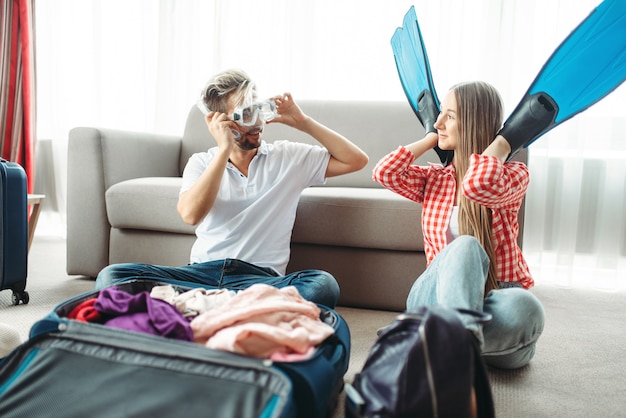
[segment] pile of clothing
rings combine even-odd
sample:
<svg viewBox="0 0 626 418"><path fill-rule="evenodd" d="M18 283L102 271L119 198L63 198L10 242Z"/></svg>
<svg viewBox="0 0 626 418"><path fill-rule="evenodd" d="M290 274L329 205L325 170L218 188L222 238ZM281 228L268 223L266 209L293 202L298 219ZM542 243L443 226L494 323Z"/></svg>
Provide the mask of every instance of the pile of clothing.
<svg viewBox="0 0 626 418"><path fill-rule="evenodd" d="M316 346L334 333L333 328L319 319L320 309L317 305L302 298L296 288L291 286L280 289L264 284L255 284L244 290L236 292L225 289L211 289L195 288L179 294L172 285L156 286L149 292L129 293L114 286L101 290L96 297L84 301L71 311L68 317L76 320L103 324L108 326L202 344L209 348L234 352L250 356L282 361L296 361L310 357Z"/></svg>

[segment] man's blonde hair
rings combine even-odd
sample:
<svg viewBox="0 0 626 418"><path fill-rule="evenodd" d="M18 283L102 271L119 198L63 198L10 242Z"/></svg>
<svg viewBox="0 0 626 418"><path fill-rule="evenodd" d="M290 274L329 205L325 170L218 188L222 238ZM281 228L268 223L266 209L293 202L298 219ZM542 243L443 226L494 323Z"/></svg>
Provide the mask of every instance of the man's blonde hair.
<svg viewBox="0 0 626 418"><path fill-rule="evenodd" d="M211 78L203 90L201 97L204 104L209 110L226 113L228 105L227 101L232 96L237 104L251 103L256 97L256 85L244 71L236 69L230 69L219 73Z"/></svg>

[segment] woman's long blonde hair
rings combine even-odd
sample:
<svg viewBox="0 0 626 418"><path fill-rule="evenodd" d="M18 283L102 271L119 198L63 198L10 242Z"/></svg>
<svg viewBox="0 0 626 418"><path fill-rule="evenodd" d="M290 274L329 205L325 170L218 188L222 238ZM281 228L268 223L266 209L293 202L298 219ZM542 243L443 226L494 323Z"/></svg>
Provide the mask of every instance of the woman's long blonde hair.
<svg viewBox="0 0 626 418"><path fill-rule="evenodd" d="M461 183L468 169L471 155L482 153L493 140L501 127L503 120L503 106L501 97L498 91L488 83L478 81L458 84L452 87L456 99L459 137L456 144L454 162L458 185ZM461 195L459 205L459 234L464 235L472 235L478 240L487 254L490 262L487 280L485 286L485 296L493 289L498 289L495 251L493 243L492 222L492 214L490 209L473 202Z"/></svg>

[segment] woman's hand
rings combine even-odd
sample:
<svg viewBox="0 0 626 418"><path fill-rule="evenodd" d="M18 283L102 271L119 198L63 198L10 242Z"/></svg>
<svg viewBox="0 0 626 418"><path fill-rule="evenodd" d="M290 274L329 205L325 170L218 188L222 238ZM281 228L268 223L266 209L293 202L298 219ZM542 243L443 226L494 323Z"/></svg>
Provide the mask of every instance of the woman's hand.
<svg viewBox="0 0 626 418"><path fill-rule="evenodd" d="M437 132L436 131L434 132L428 132L425 136L423 140L427 143L430 148L433 148L438 145L438 143L439 137Z"/></svg>
<svg viewBox="0 0 626 418"><path fill-rule="evenodd" d="M435 132L430 132L425 135L425 137L413 143L406 145L405 147L412 152L416 159L422 155L429 150L435 147L438 143L438 134Z"/></svg>
<svg viewBox="0 0 626 418"><path fill-rule="evenodd" d="M493 156L499 159L503 162L505 162L512 150L511 146L507 140L501 135L497 135L490 145L486 148L482 155Z"/></svg>

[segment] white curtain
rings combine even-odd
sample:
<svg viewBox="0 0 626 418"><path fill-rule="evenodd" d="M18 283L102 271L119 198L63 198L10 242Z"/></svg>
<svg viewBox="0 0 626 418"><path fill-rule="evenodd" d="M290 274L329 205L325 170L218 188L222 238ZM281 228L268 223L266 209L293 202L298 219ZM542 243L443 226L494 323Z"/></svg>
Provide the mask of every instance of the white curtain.
<svg viewBox="0 0 626 418"><path fill-rule="evenodd" d="M64 221L67 133L74 126L96 126L182 135L186 116L207 79L214 73L230 66L245 69L257 82L262 96L291 91L296 99L406 101L397 75L389 40L410 6L415 4L439 96L456 82L480 78L499 87L510 113L548 57L564 38L598 4L600 0L401 0L388 1L328 0L212 0L57 0L37 3L36 20L37 39L38 135L50 153L38 157L45 168L37 182L50 196L48 209ZM626 287L626 87L622 86L600 103L544 136L530 147L531 187L528 194L524 250L537 281L607 288Z"/></svg>

